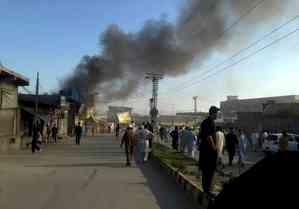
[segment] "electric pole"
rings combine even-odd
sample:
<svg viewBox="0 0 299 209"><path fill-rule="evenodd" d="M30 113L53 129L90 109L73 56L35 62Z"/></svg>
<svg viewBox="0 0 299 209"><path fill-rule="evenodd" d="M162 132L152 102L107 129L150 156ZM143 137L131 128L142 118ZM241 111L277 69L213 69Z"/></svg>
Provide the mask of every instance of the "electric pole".
<svg viewBox="0 0 299 209"><path fill-rule="evenodd" d="M197 102L198 96L194 96L193 98L194 102L194 113L197 113Z"/></svg>
<svg viewBox="0 0 299 209"><path fill-rule="evenodd" d="M146 73L146 77L144 78L152 80L153 89L152 90L152 97L150 101L151 101L151 107L150 114L151 120L154 130L156 130L158 126L158 114L159 114L157 106L158 100L158 92L159 82L164 76L163 74L155 73Z"/></svg>

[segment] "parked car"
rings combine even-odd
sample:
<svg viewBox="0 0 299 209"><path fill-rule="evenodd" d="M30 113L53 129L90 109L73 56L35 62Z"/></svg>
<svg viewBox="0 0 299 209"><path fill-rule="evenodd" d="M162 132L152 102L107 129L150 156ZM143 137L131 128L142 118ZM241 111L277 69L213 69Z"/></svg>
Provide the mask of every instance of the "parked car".
<svg viewBox="0 0 299 209"><path fill-rule="evenodd" d="M263 151L267 154L278 152L279 148L279 140L282 136L282 134L280 133L275 133L273 134L269 134L268 138L264 141L263 146ZM299 135L288 133L289 138L288 143L288 150L291 151L299 151Z"/></svg>

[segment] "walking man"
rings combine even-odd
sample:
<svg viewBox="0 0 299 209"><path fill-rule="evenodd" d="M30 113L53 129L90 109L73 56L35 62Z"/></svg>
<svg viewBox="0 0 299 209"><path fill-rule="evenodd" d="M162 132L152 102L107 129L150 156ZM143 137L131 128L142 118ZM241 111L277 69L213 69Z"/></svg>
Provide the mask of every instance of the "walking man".
<svg viewBox="0 0 299 209"><path fill-rule="evenodd" d="M57 139L58 127L57 129L56 124L54 124L54 126L52 128L52 137L55 145L57 143Z"/></svg>
<svg viewBox="0 0 299 209"><path fill-rule="evenodd" d="M230 132L227 134L226 139L226 147L228 152L229 158L229 166L232 166L233 161L236 151L236 147L238 144L238 140L237 136L234 132L234 129L232 128L230 128Z"/></svg>
<svg viewBox="0 0 299 209"><path fill-rule="evenodd" d="M137 157L138 155L137 162L141 163L145 161L145 157L146 143L146 137L147 133L143 126L138 126L140 127L136 130L135 135L136 142L137 144L138 152Z"/></svg>
<svg viewBox="0 0 299 209"><path fill-rule="evenodd" d="M121 141L121 149L123 146L123 144L125 144L126 162L126 166L131 166L131 161L133 157L134 148L135 144L135 139L133 131L133 129L132 125L130 125L125 132L125 133Z"/></svg>
<svg viewBox="0 0 299 209"><path fill-rule="evenodd" d="M41 151L40 147L38 146L38 142L40 135L40 125L37 119L34 123L33 128L32 141L31 146L32 144L31 149L32 147L32 153L35 153L35 151Z"/></svg>
<svg viewBox="0 0 299 209"><path fill-rule="evenodd" d="M217 114L219 110L217 107L213 106L209 108L209 114L208 118L203 121L201 125L201 137L200 151L199 166L202 172L202 181L203 189L206 195L211 195L211 191L212 183L217 164L217 158L216 135L216 131L215 122L214 122L217 117Z"/></svg>
<svg viewBox="0 0 299 209"><path fill-rule="evenodd" d="M75 128L76 142L77 145L80 145L80 141L82 136L82 129L81 124L79 121L77 125Z"/></svg>

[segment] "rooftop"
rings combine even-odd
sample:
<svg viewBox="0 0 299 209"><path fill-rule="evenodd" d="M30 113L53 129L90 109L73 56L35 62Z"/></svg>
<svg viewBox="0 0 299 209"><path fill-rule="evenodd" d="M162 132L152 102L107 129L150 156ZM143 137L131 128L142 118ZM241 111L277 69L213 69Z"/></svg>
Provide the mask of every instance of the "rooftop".
<svg viewBox="0 0 299 209"><path fill-rule="evenodd" d="M7 68L0 64L0 81L9 81L14 83L19 86L25 86L29 85L29 79L25 77L20 74L8 69L9 68Z"/></svg>

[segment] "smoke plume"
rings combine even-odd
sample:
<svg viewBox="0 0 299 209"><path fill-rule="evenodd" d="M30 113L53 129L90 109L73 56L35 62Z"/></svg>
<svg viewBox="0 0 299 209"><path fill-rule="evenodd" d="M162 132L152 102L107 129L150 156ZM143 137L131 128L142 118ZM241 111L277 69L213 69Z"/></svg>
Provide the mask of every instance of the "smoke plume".
<svg viewBox="0 0 299 209"><path fill-rule="evenodd" d="M243 14L249 6L261 0L188 0L181 10L176 23L172 23L163 18L159 20L150 20L146 22L139 32L133 33L124 32L118 25L111 25L100 35L100 43L102 50L101 54L90 56L84 56L81 61L75 69L73 74L64 80L61 88L68 89L76 89L79 93L86 103L93 101L96 92L101 101L106 102L115 101L128 98L136 91L141 82L144 82L144 77L146 72L162 73L168 76L177 76L186 73L189 69L195 57L203 57L208 55L211 50L220 44L214 41L221 36L224 39L228 38L223 34L227 27L226 17L237 17ZM273 10L268 8L269 14L263 13L263 17L273 17ZM273 8L278 5L272 3Z"/></svg>

